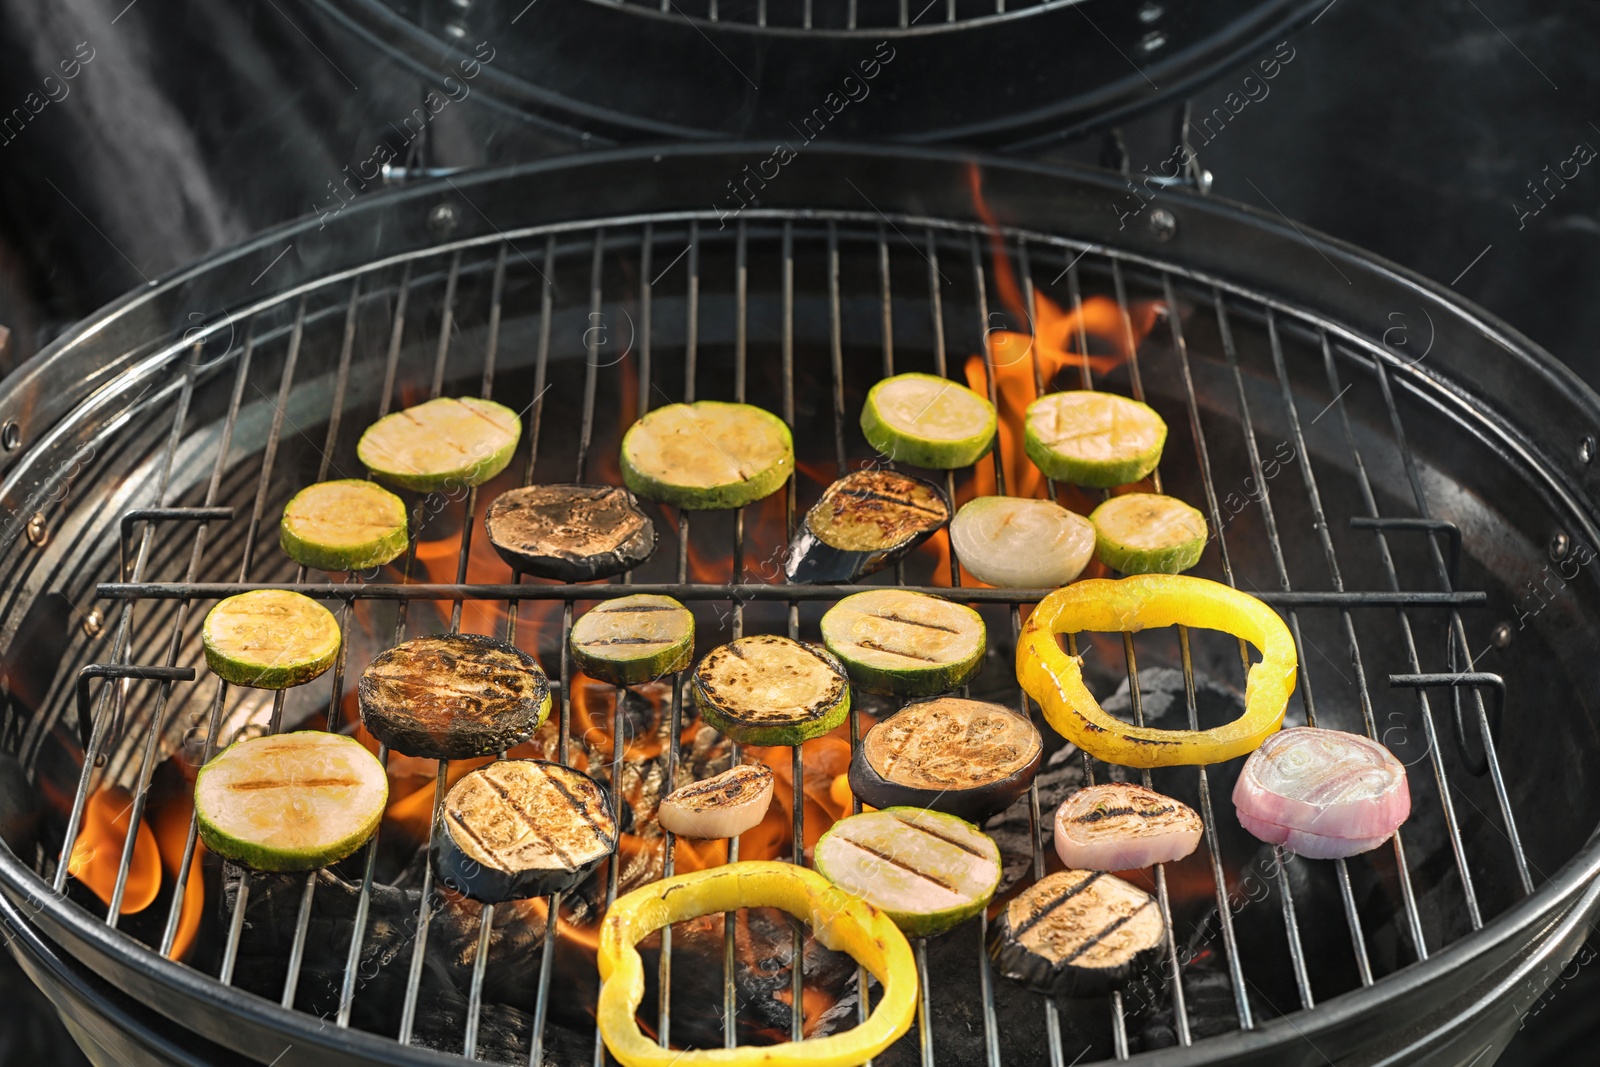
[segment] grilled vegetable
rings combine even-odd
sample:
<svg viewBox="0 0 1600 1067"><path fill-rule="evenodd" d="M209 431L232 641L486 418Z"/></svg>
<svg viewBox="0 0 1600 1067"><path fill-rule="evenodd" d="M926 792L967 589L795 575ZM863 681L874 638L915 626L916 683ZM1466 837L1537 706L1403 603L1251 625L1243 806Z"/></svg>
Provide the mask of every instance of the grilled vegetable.
<svg viewBox="0 0 1600 1067"><path fill-rule="evenodd" d="M1156 494L1132 493L1111 497L1095 509L1090 516L1094 528L1096 556L1108 567L1126 574L1164 573L1173 574L1188 570L1199 561L1208 539L1205 519L1198 510L1175 498Z"/></svg>
<svg viewBox="0 0 1600 1067"><path fill-rule="evenodd" d="M871 728L856 748L847 776L851 791L864 802L883 809L897 804L927 808L977 823L1008 808L1031 784L1039 767L1043 746L1039 732L1027 718L998 704L949 697L911 704Z"/></svg>
<svg viewBox="0 0 1600 1067"><path fill-rule="evenodd" d="M1085 787L1074 792L1061 805L1056 813L1054 835L1057 854L1068 868L1111 871L1136 869L1183 859L1197 848L1203 828L1199 816L1185 804L1137 784L1113 783Z"/></svg>
<svg viewBox="0 0 1600 1067"><path fill-rule="evenodd" d="M520 439L521 423L516 411L483 398L440 398L386 416L368 428L357 443L358 457L377 479L398 487L423 493L482 485L507 467Z"/></svg>
<svg viewBox="0 0 1600 1067"><path fill-rule="evenodd" d="M1391 837L1409 815L1411 804L1405 767L1386 747L1362 735L1312 727L1297 727L1269 737L1246 762L1232 795L1241 825L1266 843L1284 845L1297 854L1312 859L1349 857L1376 848Z"/></svg>
<svg viewBox="0 0 1600 1067"><path fill-rule="evenodd" d="M814 852L814 867L834 884L885 912L909 936L932 936L952 929L984 908L995 893L1001 874L1000 852L994 841L973 825L954 816L912 807L895 807L840 819L817 842Z"/></svg>
<svg viewBox="0 0 1600 1067"><path fill-rule="evenodd" d="M794 469L791 432L781 419L755 406L707 401L688 404L672 404L650 411L627 431L621 443L621 466L624 483L638 495L690 510L737 508L768 496L782 486Z"/></svg>
<svg viewBox="0 0 1600 1067"><path fill-rule="evenodd" d="M475 900L490 903L562 892L577 886L616 850L617 826L608 794L588 775L554 762L521 759L495 761L464 776L446 794L442 817L444 828L434 866L442 884Z"/></svg>
<svg viewBox="0 0 1600 1067"><path fill-rule="evenodd" d="M370 733L394 751L421 758L460 759L497 754L528 738L547 718L551 705L549 682L535 660L515 647L489 637L466 634L440 634L413 639L379 654L361 676L358 691L361 720Z"/></svg>
<svg viewBox="0 0 1600 1067"><path fill-rule="evenodd" d="M931 696L961 686L980 670L986 646L986 631L980 615L972 609L932 595L884 587L851 595L830 608L821 619L821 632L827 648L843 662L852 682L870 693L907 696Z"/></svg>
<svg viewBox="0 0 1600 1067"><path fill-rule="evenodd" d="M1048 500L1006 497L978 497L963 505L950 525L951 544L962 565L983 583L1006 588L1053 588L1067 584L1078 577L1094 553L1096 531L1091 521Z"/></svg>
<svg viewBox="0 0 1600 1067"><path fill-rule="evenodd" d="M510 566L534 576L570 582L588 581L621 574L645 562L654 550L656 537L653 524L629 491L613 486L556 484L513 489L499 495L486 512L485 524L490 543Z"/></svg>
<svg viewBox="0 0 1600 1067"><path fill-rule="evenodd" d="M693 838L734 838L760 823L769 808L773 796L774 774L766 764L738 764L719 775L676 789L660 803L657 816L661 826L672 833Z"/></svg>
<svg viewBox="0 0 1600 1067"><path fill-rule="evenodd" d="M987 948L998 972L1041 994L1091 996L1102 994L1161 958L1165 927L1159 909L1149 894L1107 873L1082 870L1066 870L1047 875L1012 900L991 924Z"/></svg>
<svg viewBox="0 0 1600 1067"><path fill-rule="evenodd" d="M1140 402L1114 394L1089 390L1050 393L1035 400L1026 410L1024 444L1027 455L1048 478L1077 485L1106 488L1132 483L1148 475L1158 465L1167 434L1166 424L1152 408Z"/></svg>
<svg viewBox="0 0 1600 1067"><path fill-rule="evenodd" d="M949 520L950 512L942 492L928 482L884 470L872 469L853 472L830 485L816 505L811 508L790 546L784 572L792 583L850 582L870 574L905 556Z"/></svg>
<svg viewBox="0 0 1600 1067"><path fill-rule="evenodd" d="M259 870L279 872L308 870L331 864L353 853L373 835L381 820L389 794L385 767L362 745L350 737L318 731L304 731L256 738L235 743L200 769L195 782L195 811L200 838L213 853Z"/></svg>
<svg viewBox="0 0 1600 1067"><path fill-rule="evenodd" d="M407 514L404 503L396 496L370 480L348 479L313 484L297 493L286 506L280 523L279 538L281 548L292 559L305 567L328 571L363 570L390 562L404 552L408 544Z"/></svg>
<svg viewBox="0 0 1600 1067"><path fill-rule="evenodd" d="M990 451L996 434L997 420L995 409L988 401L961 384L939 376L909 373L881 380L868 391L861 417L861 426L868 444L891 460L934 469L952 469L969 465Z"/></svg>
<svg viewBox="0 0 1600 1067"><path fill-rule="evenodd" d="M1220 762L1255 750L1280 727L1297 672L1296 644L1280 617L1260 600L1216 582L1180 575L1152 574L1115 580L1090 579L1056 591L1039 603L1024 624L1017 646L1016 675L1023 689L1041 704L1046 719L1057 731L1091 755L1110 763L1139 768ZM1055 635L1085 631L1130 632L1179 624L1224 631L1251 642L1264 656L1248 670L1244 715L1227 725L1201 731L1177 731L1130 725L1106 713L1084 685L1080 659L1064 654Z"/></svg>
<svg viewBox="0 0 1600 1067"><path fill-rule="evenodd" d="M694 617L686 608L672 597L650 594L638 594L605 601L579 618L571 630L570 646L576 664L591 677L617 685L639 684L687 668L692 658L694 638Z"/></svg>
<svg viewBox="0 0 1600 1067"><path fill-rule="evenodd" d="M332 613L305 595L282 590L256 590L220 600L208 613L202 626L202 640L209 669L230 684L267 689L282 689L309 682L334 664L342 641L339 627Z"/></svg>
<svg viewBox="0 0 1600 1067"><path fill-rule="evenodd" d="M774 635L754 635L720 646L702 659L693 676L693 698L705 722L734 740L758 746L794 745L826 733L842 723L850 707L850 689L841 664L824 649Z"/></svg>
<svg viewBox="0 0 1600 1067"><path fill-rule="evenodd" d="M771 861L744 861L656 880L619 898L606 912L600 930L597 962L603 983L596 1012L597 1028L608 1049L624 1067L687 1067L714 1062L721 1067L848 1067L871 1060L909 1030L915 1013L918 987L916 964L909 944L886 916L830 884L823 876L800 865ZM830 1036L758 1046L692 1051L663 1047L641 1032L635 1015L645 993L644 963L635 945L659 928L705 915L758 907L777 907L811 926L815 939L836 951L846 951L881 983L881 996L875 996L870 1015L853 1027Z"/></svg>

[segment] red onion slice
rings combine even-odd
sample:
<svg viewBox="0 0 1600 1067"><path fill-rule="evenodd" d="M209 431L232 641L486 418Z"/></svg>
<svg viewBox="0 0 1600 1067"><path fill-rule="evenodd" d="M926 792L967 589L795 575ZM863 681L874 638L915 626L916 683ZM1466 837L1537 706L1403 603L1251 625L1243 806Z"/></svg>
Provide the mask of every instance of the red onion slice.
<svg viewBox="0 0 1600 1067"><path fill-rule="evenodd" d="M1359 734L1301 726L1273 735L1247 760L1232 796L1241 825L1265 842L1284 845L1306 858L1333 858L1366 852L1388 839L1410 814L1410 796L1404 767L1385 747Z"/></svg>
<svg viewBox="0 0 1600 1067"><path fill-rule="evenodd" d="M1116 783L1082 788L1067 798L1056 812L1054 836L1057 853L1068 868L1109 871L1130 870L1180 860L1196 849L1203 827L1198 814L1175 799L1134 784Z"/></svg>

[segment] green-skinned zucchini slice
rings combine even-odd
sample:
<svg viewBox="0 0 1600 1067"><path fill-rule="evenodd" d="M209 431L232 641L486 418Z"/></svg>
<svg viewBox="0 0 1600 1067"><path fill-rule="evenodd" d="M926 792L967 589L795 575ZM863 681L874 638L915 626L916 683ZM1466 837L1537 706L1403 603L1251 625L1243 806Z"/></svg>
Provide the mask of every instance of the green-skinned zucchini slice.
<svg viewBox="0 0 1600 1067"><path fill-rule="evenodd" d="M315 730L253 738L232 745L199 770L195 786L195 811L201 840L215 854L258 870L280 872L308 870L334 863L359 849L378 828L388 797L387 775L381 763L361 744L349 737Z"/></svg>
<svg viewBox="0 0 1600 1067"><path fill-rule="evenodd" d="M968 822L947 814L909 807L896 807L840 819L817 842L814 853L815 868L833 883L885 912L909 936L931 936L947 931L979 913L993 897L1001 876L1001 856L994 841Z"/></svg>
<svg viewBox="0 0 1600 1067"><path fill-rule="evenodd" d="M1090 517L1096 531L1096 556L1107 566L1124 574L1180 573L1191 568L1199 561L1208 540L1206 521L1200 511L1175 498L1156 494L1131 493L1111 497L1094 510Z"/></svg>
<svg viewBox="0 0 1600 1067"><path fill-rule="evenodd" d="M472 397L456 398L441 397L386 416L365 430L357 445L358 458L377 479L397 487L423 493L466 488L483 484L505 469L515 452L521 433L521 420L515 411L492 401Z"/></svg>
<svg viewBox="0 0 1600 1067"><path fill-rule="evenodd" d="M933 469L952 469L972 464L990 451L997 431L997 417L993 405L959 382L933 375L910 373L883 379L868 391L860 423L868 443L888 459Z"/></svg>
<svg viewBox="0 0 1600 1067"><path fill-rule="evenodd" d="M640 684L689 667L692 657L695 631L693 614L675 599L663 595L639 594L605 601L580 617L571 630L570 647L578 667L591 677L620 686Z"/></svg>
<svg viewBox="0 0 1600 1067"><path fill-rule="evenodd" d="M762 746L796 745L830 731L844 721L850 704L848 680L840 663L824 649L772 635L754 635L721 646L703 658L693 674L693 697L706 723L740 743Z"/></svg>
<svg viewBox="0 0 1600 1067"><path fill-rule="evenodd" d="M820 623L826 647L843 662L853 683L870 692L889 695L930 696L954 689L972 678L981 667L986 647L986 629L976 610L935 596L890 587L857 593L840 601L825 613Z"/></svg>
<svg viewBox="0 0 1600 1067"><path fill-rule="evenodd" d="M330 571L363 570L388 563L403 553L408 545L407 511L401 499L373 482L359 479L345 479L314 484L297 493L285 508L279 527L280 546L291 559L309 568Z"/></svg>
<svg viewBox="0 0 1600 1067"><path fill-rule="evenodd" d="M652 410L626 431L621 446L621 464L624 483L639 496L690 510L734 509L766 497L782 486L794 469L792 437L784 422L765 410L750 405L701 401L690 404L673 404Z"/></svg>
<svg viewBox="0 0 1600 1067"><path fill-rule="evenodd" d="M223 599L207 615L202 628L202 640L207 663L212 672L231 684L264 689L284 689L313 680L334 664L341 644L340 629L334 615L317 602L301 594L282 590L257 590Z"/></svg>
<svg viewBox="0 0 1600 1067"><path fill-rule="evenodd" d="M1166 423L1149 405L1115 394L1088 390L1049 393L1030 404L1025 415L1025 451L1043 473L1054 480L1087 487L1109 488L1134 482L1148 475L1158 465L1167 435Z"/></svg>

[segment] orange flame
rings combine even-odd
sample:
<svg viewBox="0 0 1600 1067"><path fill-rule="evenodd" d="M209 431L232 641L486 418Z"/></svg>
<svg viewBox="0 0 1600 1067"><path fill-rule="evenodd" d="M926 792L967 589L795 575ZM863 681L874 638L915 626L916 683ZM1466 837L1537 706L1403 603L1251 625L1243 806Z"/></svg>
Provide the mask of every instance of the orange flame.
<svg viewBox="0 0 1600 1067"><path fill-rule="evenodd" d="M204 844L197 840L187 875L177 929L168 958L182 960L193 944L202 920L206 898L203 871ZM184 793L176 797L153 816L154 832L163 866L170 877L176 880L193 808L191 795Z"/></svg>
<svg viewBox="0 0 1600 1067"><path fill-rule="evenodd" d="M109 906L113 895L123 848L131 819L132 796L122 787L110 786L102 788L90 797L85 808L82 826L68 861L69 874L83 883ZM135 843L120 909L121 914L138 913L153 903L161 887L161 860L156 839L142 818L136 830Z"/></svg>

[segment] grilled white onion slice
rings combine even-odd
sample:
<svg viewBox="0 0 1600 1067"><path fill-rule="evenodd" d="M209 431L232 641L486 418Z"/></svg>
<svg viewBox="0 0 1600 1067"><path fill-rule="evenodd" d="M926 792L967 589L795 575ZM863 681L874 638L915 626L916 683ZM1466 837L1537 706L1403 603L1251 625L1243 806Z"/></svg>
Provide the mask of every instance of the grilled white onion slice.
<svg viewBox="0 0 1600 1067"><path fill-rule="evenodd" d="M1003 588L1055 588L1077 579L1093 555L1096 541L1095 527L1088 519L1047 500L993 496L976 498L962 507L950 524L950 538L959 561L980 581Z"/></svg>
<svg viewBox="0 0 1600 1067"><path fill-rule="evenodd" d="M1130 870L1183 859L1197 847L1203 828L1199 815L1179 801L1134 783L1112 783L1081 788L1064 801L1056 813L1054 835L1056 851L1067 867L1109 871Z"/></svg>
<svg viewBox="0 0 1600 1067"><path fill-rule="evenodd" d="M658 806L658 820L662 828L680 836L704 839L733 838L758 825L766 814L773 796L774 774L765 764L741 764L711 778L696 782L673 791Z"/></svg>
<svg viewBox="0 0 1600 1067"><path fill-rule="evenodd" d="M1311 859L1343 858L1371 850L1386 841L1410 814L1410 797L1405 768L1383 745L1358 734L1311 727L1297 727L1270 736L1247 760L1232 795L1241 825L1266 843L1284 845L1296 854Z"/></svg>

